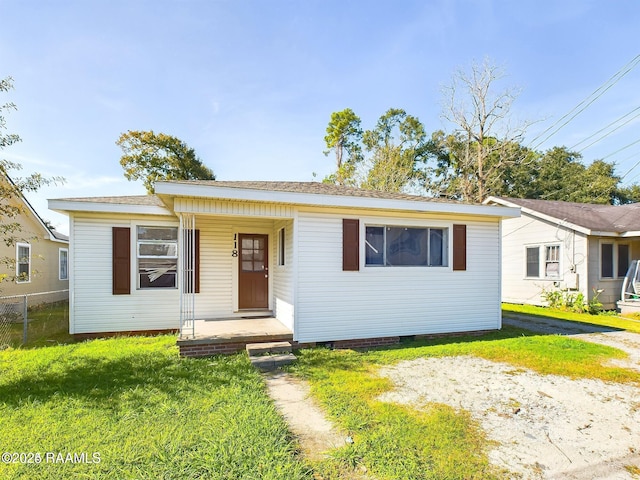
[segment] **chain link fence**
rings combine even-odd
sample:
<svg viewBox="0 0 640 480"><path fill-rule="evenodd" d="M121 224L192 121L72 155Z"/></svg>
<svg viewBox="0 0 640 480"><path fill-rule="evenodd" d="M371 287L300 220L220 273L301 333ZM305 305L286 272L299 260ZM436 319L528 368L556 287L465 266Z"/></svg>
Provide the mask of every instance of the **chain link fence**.
<svg viewBox="0 0 640 480"><path fill-rule="evenodd" d="M53 291L31 294L0 297L0 350L23 345L61 341L67 340L68 334L69 305L68 298L69 294L68 290Z"/></svg>

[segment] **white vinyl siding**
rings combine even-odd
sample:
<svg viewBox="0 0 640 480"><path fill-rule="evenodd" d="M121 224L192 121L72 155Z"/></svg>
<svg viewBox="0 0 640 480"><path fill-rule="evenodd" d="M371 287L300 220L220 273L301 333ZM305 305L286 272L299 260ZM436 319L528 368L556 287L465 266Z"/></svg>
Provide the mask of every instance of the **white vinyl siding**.
<svg viewBox="0 0 640 480"><path fill-rule="evenodd" d="M399 267L393 268L365 268L364 241L365 225L390 224L389 218L359 215L361 230L360 240L361 266L359 271L342 271L342 215L328 213L300 212L298 219L298 282L297 321L294 339L303 342L469 331L500 328L500 241L498 220L482 222L454 218L446 220L418 216L394 217L393 224L420 227L451 228L454 223L467 224L467 271L454 272L451 267L433 268Z"/></svg>
<svg viewBox="0 0 640 480"><path fill-rule="evenodd" d="M588 272L587 257L587 239L585 235L555 224L538 219L523 212L520 218L505 219L502 224L502 244L503 248L502 267L502 298L504 302L544 305L546 301L541 297L542 290L555 288L554 284L558 284L560 288L573 288L577 285L580 292L588 296L587 279ZM530 275L535 272L534 263L537 259L538 276ZM558 263L557 277L554 271L556 259ZM547 253L550 257L547 263ZM560 248L548 249L556 246Z"/></svg>
<svg viewBox="0 0 640 480"><path fill-rule="evenodd" d="M139 290L132 288L130 295L112 295L112 226L131 227L131 278L135 280L136 274L135 234L137 225L149 225L178 226L174 219L161 217L145 216L130 218L123 216L111 217L97 216L93 218L81 216L73 218L71 273L73 280L73 286L70 294L73 301L72 319L70 332L75 334L101 332L177 329L179 325L179 298L177 289L161 289Z"/></svg>
<svg viewBox="0 0 640 480"><path fill-rule="evenodd" d="M293 250L293 240L294 236L292 220L275 221L275 231L284 231L284 256L285 260L284 265L278 265L275 269L271 269L273 280L274 314L278 320L293 331L294 325L294 288L293 261L294 257ZM274 248L279 249L278 244Z"/></svg>

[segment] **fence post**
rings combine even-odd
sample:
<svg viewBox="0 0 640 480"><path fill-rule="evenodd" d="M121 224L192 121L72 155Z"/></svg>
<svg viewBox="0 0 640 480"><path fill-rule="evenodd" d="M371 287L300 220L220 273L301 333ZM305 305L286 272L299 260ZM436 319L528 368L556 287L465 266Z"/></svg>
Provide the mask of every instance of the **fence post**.
<svg viewBox="0 0 640 480"><path fill-rule="evenodd" d="M27 295L24 295L23 306L23 345L26 345L27 341L28 313L28 299Z"/></svg>

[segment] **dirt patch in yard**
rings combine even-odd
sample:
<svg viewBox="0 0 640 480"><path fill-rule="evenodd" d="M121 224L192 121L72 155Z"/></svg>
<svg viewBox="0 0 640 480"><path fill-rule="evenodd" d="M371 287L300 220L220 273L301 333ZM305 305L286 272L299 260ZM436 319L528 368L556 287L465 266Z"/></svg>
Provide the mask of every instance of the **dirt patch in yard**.
<svg viewBox="0 0 640 480"><path fill-rule="evenodd" d="M533 371L474 357L446 357L421 359L403 362L380 370L380 374L391 379L397 388L379 397L383 401L412 405L417 408L436 402L467 410L478 420L489 438L496 443L490 452L490 461L496 465L514 472L515 478L532 479L637 479L627 470L631 466L640 467L640 391L637 386L603 382L598 380L572 380L566 377L538 374Z"/></svg>

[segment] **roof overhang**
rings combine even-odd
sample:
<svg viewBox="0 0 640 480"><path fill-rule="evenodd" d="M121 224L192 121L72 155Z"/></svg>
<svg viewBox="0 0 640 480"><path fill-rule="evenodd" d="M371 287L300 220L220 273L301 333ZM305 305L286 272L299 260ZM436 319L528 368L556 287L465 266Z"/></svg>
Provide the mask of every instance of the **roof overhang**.
<svg viewBox="0 0 640 480"><path fill-rule="evenodd" d="M174 216L173 212L164 207L152 205L110 203L94 201L86 201L70 199L48 199L48 208L57 212L66 214L72 212L112 213Z"/></svg>
<svg viewBox="0 0 640 480"><path fill-rule="evenodd" d="M155 193L167 204L170 197L176 197L180 196L201 198L276 203L311 206L355 208L420 212L467 215L477 215L504 218L514 218L520 216L520 209L509 206L483 205L458 203L419 201L420 200L392 199L343 195L337 195L256 189L209 185L166 182L156 182L155 187Z"/></svg>

